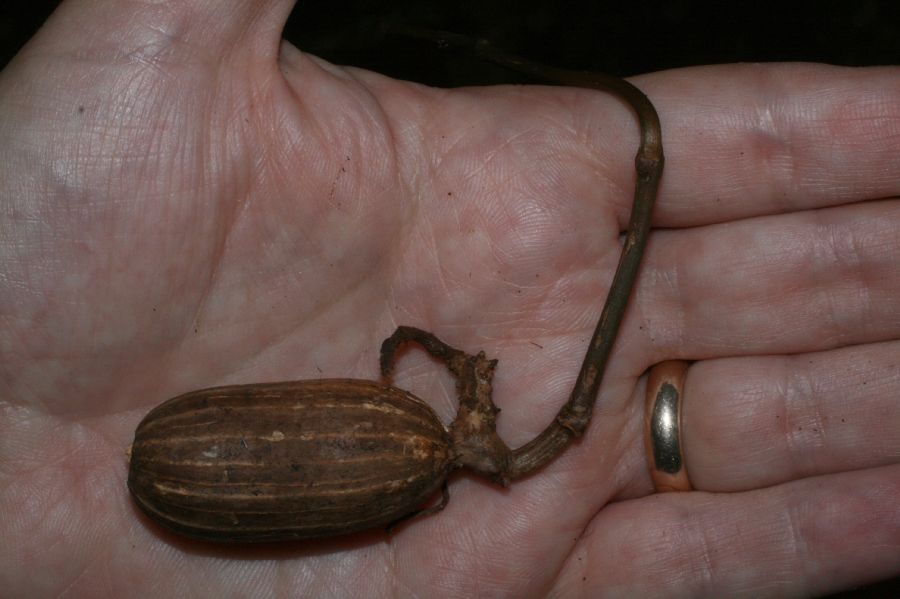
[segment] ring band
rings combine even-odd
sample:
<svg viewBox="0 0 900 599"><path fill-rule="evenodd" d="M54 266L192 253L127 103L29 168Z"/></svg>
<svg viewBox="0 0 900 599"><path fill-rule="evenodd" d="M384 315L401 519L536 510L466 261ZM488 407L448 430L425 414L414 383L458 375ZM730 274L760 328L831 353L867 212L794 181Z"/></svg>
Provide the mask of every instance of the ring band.
<svg viewBox="0 0 900 599"><path fill-rule="evenodd" d="M682 438L682 424L683 388L688 362L679 360L672 360L659 363L651 368L647 388L645 412L645 444L650 472L656 492L689 491L692 487L687 473L684 456Z"/></svg>

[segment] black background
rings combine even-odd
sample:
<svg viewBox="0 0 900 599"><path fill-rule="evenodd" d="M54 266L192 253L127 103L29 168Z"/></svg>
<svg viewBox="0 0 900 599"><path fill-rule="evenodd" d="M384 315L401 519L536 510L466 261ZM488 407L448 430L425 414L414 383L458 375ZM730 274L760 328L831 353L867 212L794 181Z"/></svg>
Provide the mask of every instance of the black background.
<svg viewBox="0 0 900 599"><path fill-rule="evenodd" d="M384 35L384 30L404 25L448 30L488 39L501 48L555 66L596 70L622 76L692 65L735 62L810 61L852 66L900 64L900 0L860 0L776 3L670 0L666 2L606 1L559 3L528 1L465 0L434 3L423 1L330 0L300 2L289 19L284 36L301 49L334 62L368 68L394 77L443 86L449 86L517 80L508 72L431 44ZM0 6L0 67L5 66L56 7L58 0L3 0ZM834 597L898 597L899 579L845 593Z"/></svg>
<svg viewBox="0 0 900 599"><path fill-rule="evenodd" d="M900 64L900 3L896 0L859 0L773 3L671 0L665 2L577 1L568 4L530 1L464 0L436 3L424 1L322 0L300 2L290 17L284 36L300 48L336 63L369 68L396 77L445 86L488 82L499 76L508 81L509 74L425 45L406 40L387 38L381 33L386 26L407 25L444 29L490 39L498 47L552 65L597 70L622 76L697 64L768 61L809 61L848 65ZM57 0L3 0L0 4L0 66L5 65L57 5Z"/></svg>

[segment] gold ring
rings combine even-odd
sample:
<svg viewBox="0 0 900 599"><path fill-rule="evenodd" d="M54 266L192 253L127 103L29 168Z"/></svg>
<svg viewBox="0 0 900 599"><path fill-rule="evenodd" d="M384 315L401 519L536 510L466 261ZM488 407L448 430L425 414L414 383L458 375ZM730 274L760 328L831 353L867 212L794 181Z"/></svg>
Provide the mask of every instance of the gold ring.
<svg viewBox="0 0 900 599"><path fill-rule="evenodd" d="M692 489L685 463L682 439L682 409L684 397L683 390L688 363L680 360L672 360L659 363L651 368L647 388L645 412L645 445L651 477L657 492L688 491Z"/></svg>

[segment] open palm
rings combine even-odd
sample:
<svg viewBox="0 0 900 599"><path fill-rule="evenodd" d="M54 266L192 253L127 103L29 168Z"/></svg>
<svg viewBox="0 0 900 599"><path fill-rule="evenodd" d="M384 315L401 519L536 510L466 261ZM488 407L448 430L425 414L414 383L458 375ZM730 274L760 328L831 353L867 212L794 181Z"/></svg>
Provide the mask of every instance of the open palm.
<svg viewBox="0 0 900 599"><path fill-rule="evenodd" d="M291 2L138 4L69 1L0 76L0 316L0 585L13 596L486 596L809 594L889 576L900 569L900 276L900 70L851 70L805 65L697 68L637 79L660 110L667 160L652 242L587 435L545 469L505 490L466 475L453 478L448 509L387 536L380 532L324 542L232 549L185 541L162 531L139 513L125 490L126 450L138 421L152 406L183 391L220 384L331 377L377 378L377 346L401 322L430 330L452 345L501 359L494 386L502 437L514 448L536 436L567 397L618 257L620 236L630 208L638 127L615 98L584 90L531 87L437 90L323 62L279 41L279 32ZM642 451L643 372L669 357L697 360L687 375L685 443L694 493L654 495ZM428 400L448 422L455 410L452 386L441 366L414 352L399 364L395 383Z"/></svg>

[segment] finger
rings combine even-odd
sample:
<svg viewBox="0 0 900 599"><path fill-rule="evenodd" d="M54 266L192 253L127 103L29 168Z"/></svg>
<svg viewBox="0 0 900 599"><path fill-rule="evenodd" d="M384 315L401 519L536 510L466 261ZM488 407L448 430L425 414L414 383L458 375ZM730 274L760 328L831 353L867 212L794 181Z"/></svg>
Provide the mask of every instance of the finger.
<svg viewBox="0 0 900 599"><path fill-rule="evenodd" d="M660 112L666 156L666 168L654 220L658 226L689 226L900 195L900 71L896 68L851 69L809 64L729 65L685 69L638 78L636 82L652 98Z"/></svg>
<svg viewBox="0 0 900 599"><path fill-rule="evenodd" d="M661 494L608 505L591 524L563 568L552 596L727 597L740 596L813 596L887 578L900 572L900 509L896 500L900 493L900 466L895 466L806 479L775 487L739 494L673 493Z"/></svg>
<svg viewBox="0 0 900 599"><path fill-rule="evenodd" d="M689 369L684 390L684 430L685 459L695 488L711 491L734 491L759 488L803 477L900 463L900 379L900 341L794 356L726 359L696 363Z"/></svg>
<svg viewBox="0 0 900 599"><path fill-rule="evenodd" d="M112 55L122 62L152 66L171 64L219 62L223 56L277 56L281 39L281 30L295 2L288 0L270 0L249 2L238 0L189 0L171 3L134 3L107 1L68 0L60 5L44 26L25 48L23 54L38 53L70 56L77 55L83 60L94 58L105 61Z"/></svg>
<svg viewBox="0 0 900 599"><path fill-rule="evenodd" d="M675 232L659 231L651 238L648 255L631 309L630 328L639 327L651 364L672 358L700 359L708 357L817 351L858 343L868 343L900 338L900 270L895 259L900 251L900 201L890 200L769 217Z"/></svg>
<svg viewBox="0 0 900 599"><path fill-rule="evenodd" d="M900 195L900 80L898 68L849 69L819 65L726 65L685 69L642 76L633 80L655 103L662 122L666 164L654 218L655 226L685 227ZM439 189L453 189L455 198L515 197L516 206L540 198L543 212L556 201L595 207L601 201L615 206L619 228L625 227L631 207L637 125L618 100L608 94L591 90L531 88L527 90L496 88L489 92L456 91L451 95L459 102L436 103L433 111L425 109L425 120L436 124L427 133L439 154L446 147L436 179ZM497 147L497 130L505 131L503 149L520 148L539 158L540 169L509 168L502 153L492 154L492 163L472 163L471 156L484 154L483 140ZM480 109L467 119L471 122L490 114L493 127L455 127L464 98ZM410 114L410 104L385 108L398 115ZM446 204L446 193L436 193L435 200ZM485 189L485 182L498 181L496 188ZM419 154L411 153L409 160L414 163Z"/></svg>

